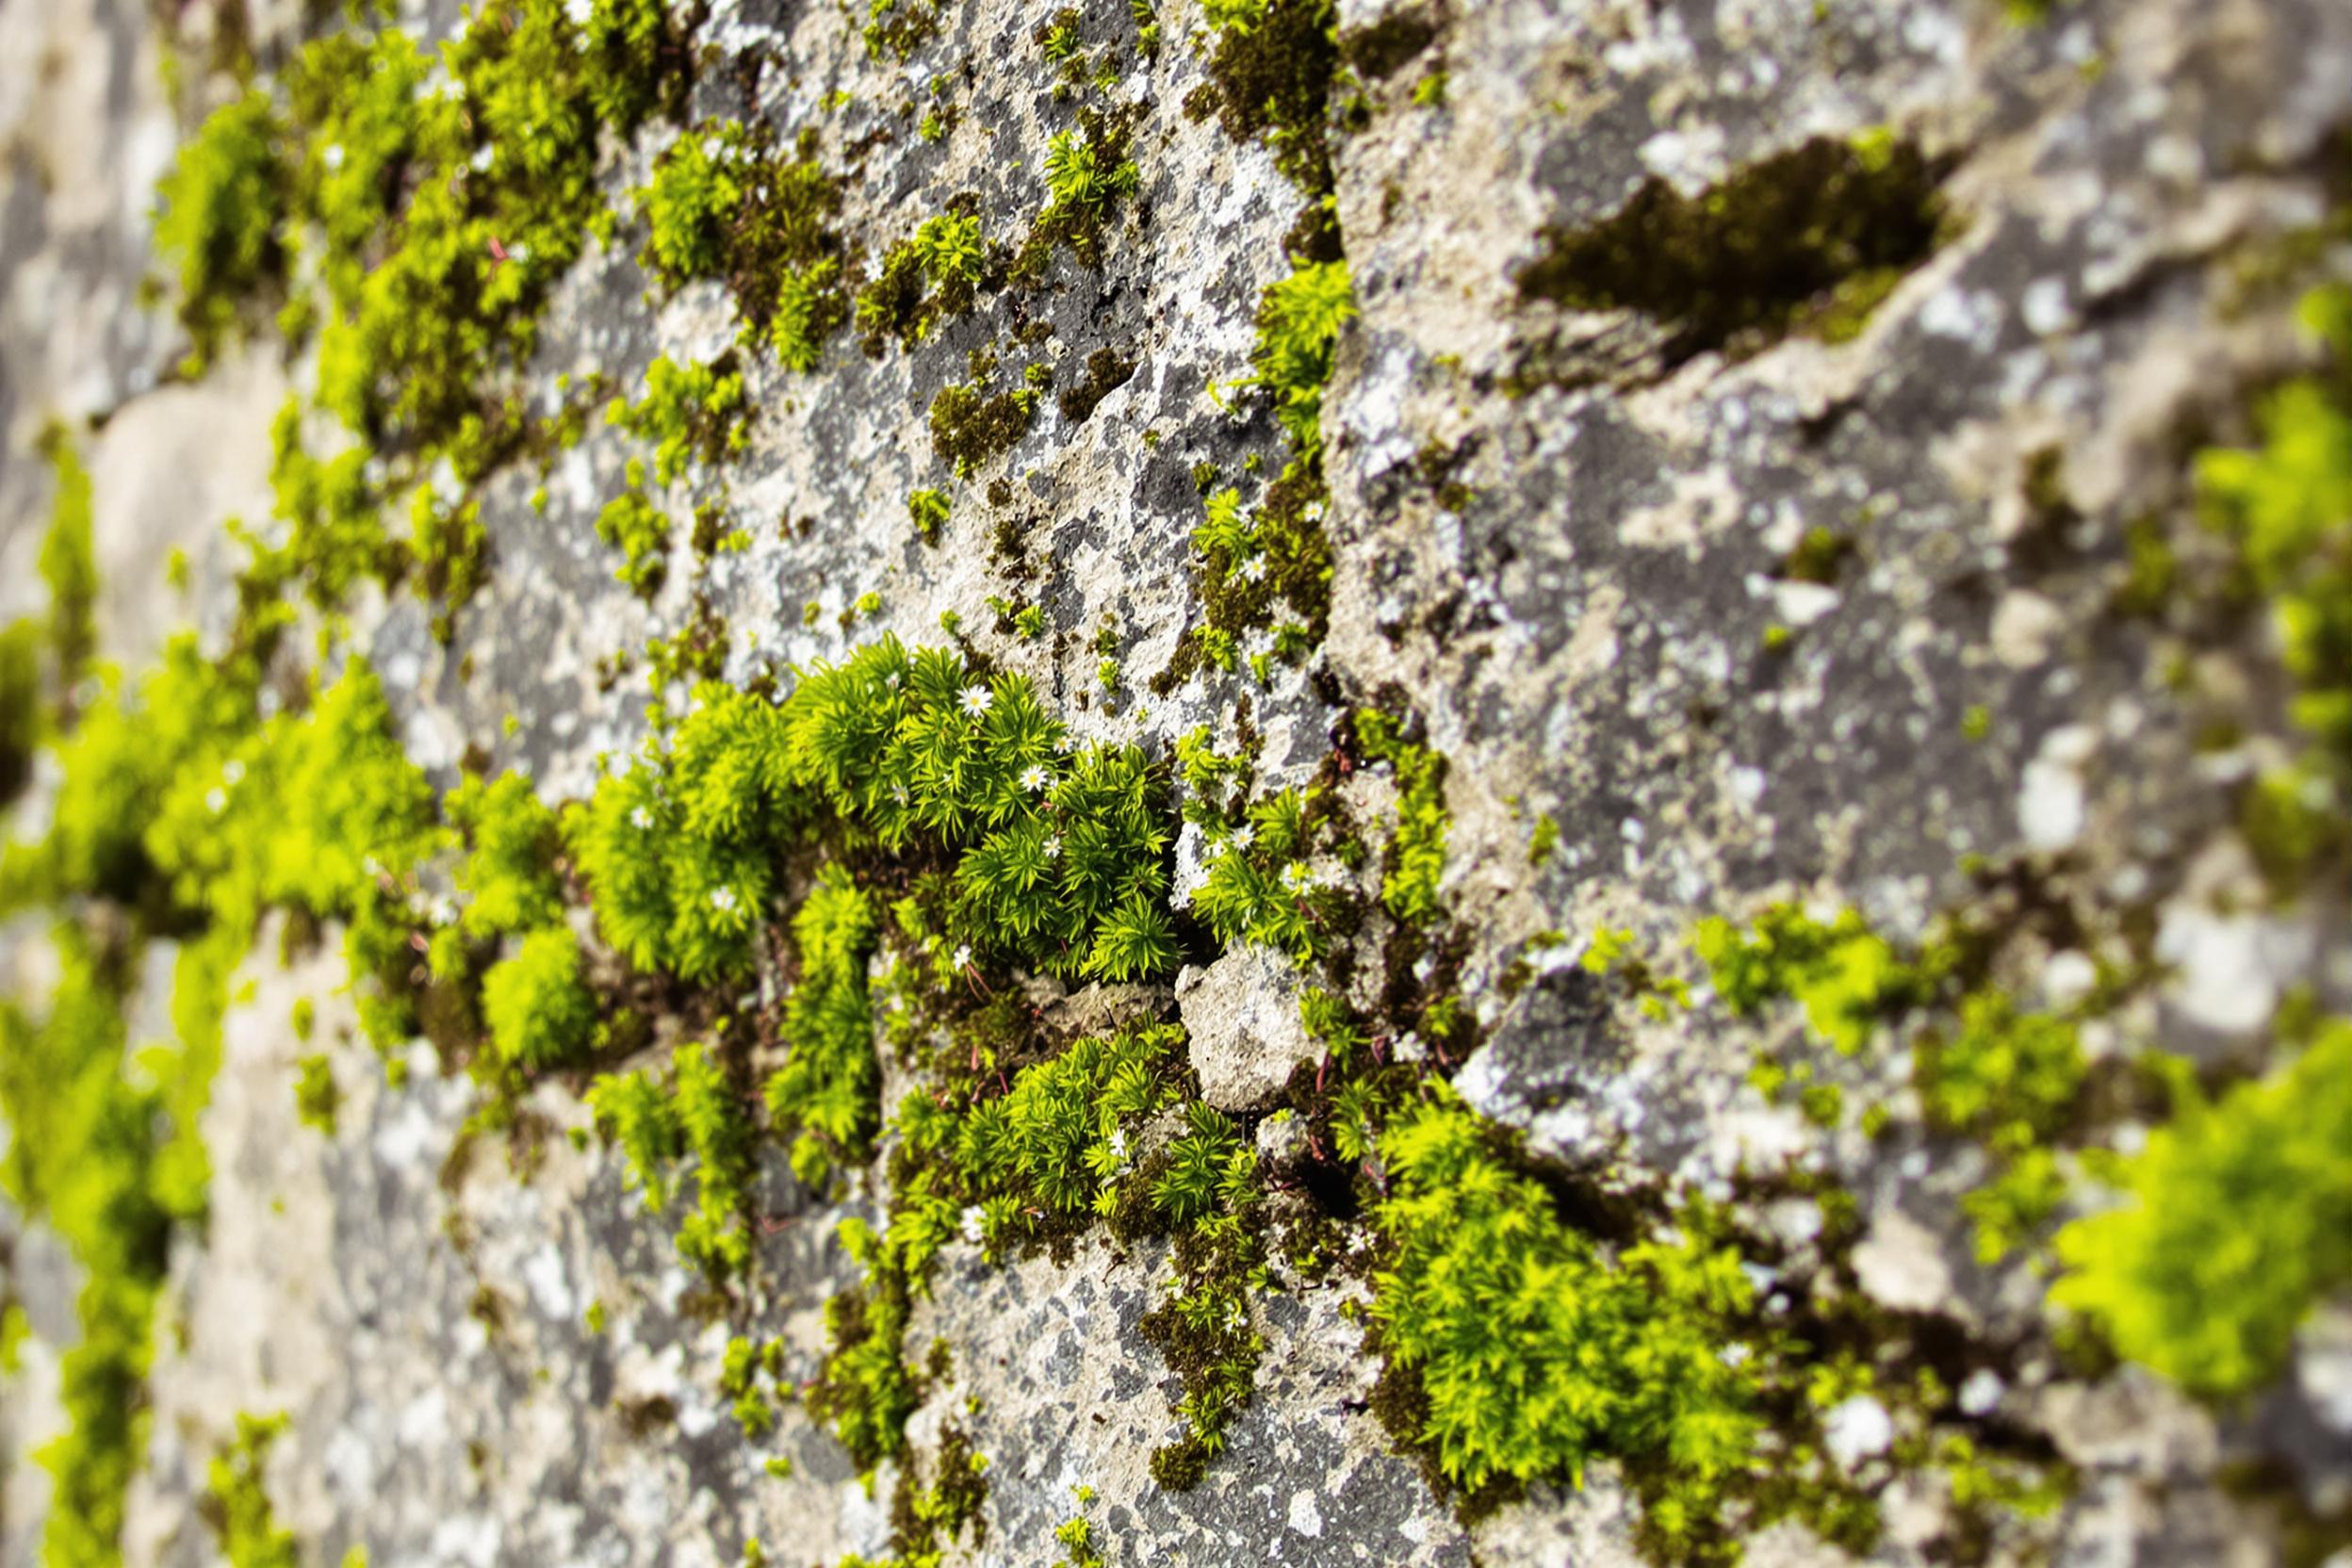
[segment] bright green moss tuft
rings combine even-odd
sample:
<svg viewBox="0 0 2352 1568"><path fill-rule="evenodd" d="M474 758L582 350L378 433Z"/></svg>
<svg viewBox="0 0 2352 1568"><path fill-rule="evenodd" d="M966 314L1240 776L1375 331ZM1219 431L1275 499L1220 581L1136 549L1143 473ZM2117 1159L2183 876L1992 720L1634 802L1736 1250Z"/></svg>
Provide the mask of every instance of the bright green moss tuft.
<svg viewBox="0 0 2352 1568"><path fill-rule="evenodd" d="M1276 416L1301 459L1313 465L1321 452L1320 411L1324 387L1330 380L1333 351L1339 334L1356 312L1348 267L1344 260L1304 265L1267 288L1259 306L1256 339L1250 354L1254 374L1239 384L1266 389L1273 400Z"/></svg>
<svg viewBox="0 0 2352 1568"><path fill-rule="evenodd" d="M684 1131L671 1095L651 1072L642 1070L600 1076L590 1086L584 1099L601 1132L622 1151L630 1181L643 1192L648 1209L658 1213L669 1200L668 1169L685 1152Z"/></svg>
<svg viewBox="0 0 2352 1568"><path fill-rule="evenodd" d="M2182 1077L2183 1102L2173 1124L2150 1133L2146 1148L2118 1169L2127 1205L2071 1224L2059 1233L2056 1250L2070 1271L2052 1290L2053 1300L2097 1320L2122 1351L2199 1395L2221 1397L2251 1392L2284 1369L2295 1328L2322 1297L2352 1285L2352 1023L2329 1022L2297 1057L2263 1081L2240 1086L2209 1105Z"/></svg>
<svg viewBox="0 0 2352 1568"><path fill-rule="evenodd" d="M237 1438L215 1455L207 1469L205 1515L213 1522L222 1555L231 1568L299 1568L302 1559L293 1534L278 1526L265 1485L268 1453L288 1425L284 1413L263 1418L241 1413L237 1417Z"/></svg>
<svg viewBox="0 0 2352 1568"><path fill-rule="evenodd" d="M787 1003L783 1035L790 1055L766 1085L765 1099L775 1127L798 1130L792 1161L804 1182L819 1183L834 1159L854 1163L864 1160L878 1121L876 1101L879 1080L865 979L866 961L876 938L871 901L839 866L827 866L792 923L801 966L799 982Z"/></svg>
<svg viewBox="0 0 2352 1568"><path fill-rule="evenodd" d="M465 837L470 852L455 870L456 886L465 899L458 923L466 935L479 938L516 935L561 921L564 890L553 866L560 844L558 818L537 797L527 775L510 772L485 783L479 776L468 775L441 802L448 824Z"/></svg>
<svg viewBox="0 0 2352 1568"><path fill-rule="evenodd" d="M934 489L921 489L909 494L908 504L910 519L918 533L925 543L936 543L949 520L950 511L949 498L944 492Z"/></svg>
<svg viewBox="0 0 2352 1568"><path fill-rule="evenodd" d="M61 427L53 426L41 436L41 449L52 466L57 489L49 524L39 553L38 569L48 591L47 631L58 689L65 692L79 681L96 645L94 612L99 585L94 548L92 482L69 436Z"/></svg>
<svg viewBox="0 0 2352 1568"><path fill-rule="evenodd" d="M330 1137L335 1135L340 1097L328 1058L322 1054L313 1053L297 1061L298 1078L295 1089L297 1115L300 1121Z"/></svg>
<svg viewBox="0 0 2352 1568"><path fill-rule="evenodd" d="M1819 924L1793 905L1777 905L1764 910L1745 934L1720 918L1702 920L1692 939L1696 953L1708 968L1718 995L1735 1014L1748 1015L1772 997L1790 996L1802 1004L1814 1032L1842 1054L1858 1053L1886 1014L1909 1004L1918 995L1919 977L1850 909L1829 925Z"/></svg>
<svg viewBox="0 0 2352 1568"><path fill-rule="evenodd" d="M1739 1247L1704 1209L1685 1210L1674 1230L1609 1252L1560 1220L1546 1189L1504 1159L1494 1132L1449 1097L1406 1109L1379 1136L1391 1184L1373 1217L1390 1249L1374 1282L1373 1315L1391 1367L1387 1411L1465 1493L1546 1478L1575 1482L1593 1461L1615 1460L1643 1502L1638 1540L1654 1560L1683 1562L1736 1561L1740 1533L1791 1516L1851 1551L1867 1552L1876 1533L1874 1511L1820 1449L1817 1420L1831 1405L1872 1387L1862 1367L1821 1364L1818 1352L1759 1313Z"/></svg>
<svg viewBox="0 0 2352 1568"><path fill-rule="evenodd" d="M742 1276L750 1264L749 1205L756 1127L747 1097L740 1091L724 1061L707 1045L698 1043L680 1048L671 1059L667 1087L648 1070L601 1076L588 1089L587 1102L602 1133L618 1146L651 1211L662 1210L676 1191L671 1169L690 1155L694 1162L697 1198L681 1221L677 1240L679 1253L717 1283Z"/></svg>
<svg viewBox="0 0 2352 1568"><path fill-rule="evenodd" d="M666 579L671 523L668 514L645 496L646 476L642 459L630 458L626 468L626 489L601 508L596 525L598 539L621 550L625 558L614 578L630 587L640 598L651 599Z"/></svg>
<svg viewBox="0 0 2352 1568"><path fill-rule="evenodd" d="M1398 798L1396 831L1390 843L1381 890L1382 903L1396 919L1409 925L1426 925L1440 914L1438 888L1445 862L1446 841L1452 819L1444 805L1445 758L1430 748L1404 739L1402 728L1392 716L1368 708L1356 714L1356 735L1366 760L1390 762L1396 771Z"/></svg>
<svg viewBox="0 0 2352 1568"><path fill-rule="evenodd" d="M572 1066L596 1048L600 1039L597 996L585 981L579 941L568 927L557 925L530 932L510 956L489 969L482 981L482 1010L498 1060L507 1066L528 1071Z"/></svg>
<svg viewBox="0 0 2352 1568"><path fill-rule="evenodd" d="M286 253L279 231L291 201L291 179L278 143L283 130L267 96L256 90L215 111L182 152L158 188L157 250L177 263L180 318L193 341L189 368L198 370L236 335L239 301L282 285Z"/></svg>
<svg viewBox="0 0 2352 1568"><path fill-rule="evenodd" d="M632 404L616 398L608 409L608 421L657 445L653 472L656 484L668 486L685 475L691 460L712 466L742 451L747 442L748 409L743 376L728 354L710 363L679 365L664 353L648 368L645 395Z"/></svg>

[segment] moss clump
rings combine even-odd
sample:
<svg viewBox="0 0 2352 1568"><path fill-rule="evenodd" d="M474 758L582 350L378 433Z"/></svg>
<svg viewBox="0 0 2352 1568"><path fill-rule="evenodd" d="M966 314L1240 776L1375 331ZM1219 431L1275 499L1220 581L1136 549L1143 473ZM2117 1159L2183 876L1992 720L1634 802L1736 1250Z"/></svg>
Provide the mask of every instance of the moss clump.
<svg viewBox="0 0 2352 1568"><path fill-rule="evenodd" d="M955 209L924 219L910 237L890 247L877 275L859 291L856 304L856 323L861 348L869 357L878 357L890 339L910 350L946 320L970 311L987 265L987 252L978 213L966 209Z"/></svg>
<svg viewBox="0 0 2352 1568"><path fill-rule="evenodd" d="M1250 353L1254 374L1237 384L1266 389L1273 399L1277 417L1301 461L1318 466L1321 445L1319 417L1323 390L1331 376L1332 355L1340 331L1356 314L1348 269L1344 261L1305 264L1267 288L1258 308L1257 337Z"/></svg>
<svg viewBox="0 0 2352 1568"><path fill-rule="evenodd" d="M588 803L566 808L564 833L587 886L604 939L641 970L672 972L694 985L741 976L750 966L753 938L774 891L774 852L799 808L771 760L781 745L781 721L773 705L750 695L708 685L697 692L701 704L664 746L654 741L635 761L605 776Z"/></svg>
<svg viewBox="0 0 2352 1568"><path fill-rule="evenodd" d="M1265 137L1273 146L1281 171L1303 192L1317 198L1333 188L1325 111L1340 50L1334 0L1212 0L1204 14L1216 33L1216 45L1207 66L1209 80L1184 106L1197 115L1215 110L1225 132L1238 141Z"/></svg>
<svg viewBox="0 0 2352 1568"><path fill-rule="evenodd" d="M1875 1534L1874 1511L1817 1446L1819 1413L1871 1384L1858 1367L1837 1372L1761 1312L1737 1246L1700 1210L1684 1212L1674 1232L1609 1252L1560 1220L1546 1190L1502 1158L1490 1129L1447 1096L1396 1117L1379 1136L1391 1187L1373 1216L1388 1249L1376 1274L1373 1314L1392 1374L1412 1391L1393 1393L1391 1409L1448 1480L1471 1494L1544 1478L1575 1482L1594 1460L1617 1460L1644 1503L1639 1540L1654 1559L1682 1562L1736 1561L1739 1531L1792 1516L1850 1549L1866 1551ZM1801 1487L1784 1484L1794 1472L1814 1478Z"/></svg>
<svg viewBox="0 0 2352 1568"><path fill-rule="evenodd" d="M664 1209L673 1195L672 1168L690 1154L695 1160L696 1200L683 1218L676 1239L679 1253L717 1284L742 1276L749 1267L751 1253L751 1190L757 1126L748 1099L725 1060L709 1045L698 1043L680 1048L671 1059L666 1084L648 1070L601 1076L588 1088L586 1101L604 1136L617 1145L650 1210Z"/></svg>
<svg viewBox="0 0 2352 1568"><path fill-rule="evenodd" d="M257 716L258 666L246 657L212 666L183 637L168 645L162 665L127 693L114 677L57 744L63 782L50 836L37 845L10 844L0 883L11 910L44 903L76 915L54 929L60 980L38 1021L0 1004L0 1106L13 1134L0 1177L19 1210L52 1226L84 1269L80 1341L64 1358L62 1395L69 1429L37 1456L55 1479L43 1553L47 1561L79 1565L115 1561L124 1490L144 1446L142 1389L151 1352L151 1320L173 1225L202 1214L209 1168L196 1132L220 1056L229 979L267 906L384 931L413 887L406 874L435 841L429 789L392 742L381 694L363 665L266 723ZM172 1042L140 1051L133 1078L124 1037L127 993L147 941L165 932L182 942L172 999Z"/></svg>
<svg viewBox="0 0 2352 1568"><path fill-rule="evenodd" d="M1358 711L1354 725L1359 746L1366 760L1390 762L1396 770L1398 799L1396 830L1391 840L1383 871L1381 900L1391 916L1408 926L1427 925L1439 915L1438 884L1444 869L1446 837L1452 821L1444 805L1445 757L1429 747L1404 739L1404 729L1393 716L1368 708Z"/></svg>
<svg viewBox="0 0 2352 1568"><path fill-rule="evenodd" d="M90 478L63 428L53 425L41 435L41 449L52 466L57 489L49 525L43 536L36 565L48 592L46 629L58 689L68 690L79 681L96 645L94 612L99 586L93 535L93 491Z"/></svg>
<svg viewBox="0 0 2352 1568"><path fill-rule="evenodd" d="M636 197L649 225L648 258L671 287L705 276L727 280L735 299L743 341L769 346L787 368L802 373L816 368L825 339L850 317L843 243L833 226L841 205L840 184L816 161L813 133L804 133L792 157L776 149L769 127L728 121L704 123L680 138L655 167L652 183Z"/></svg>
<svg viewBox="0 0 2352 1568"><path fill-rule="evenodd" d="M578 939L568 927L558 925L533 931L523 939L513 955L491 968L482 981L483 1014L497 1055L501 1065L527 1072L573 1065L593 1051L600 1040L599 1012L596 994L586 982Z"/></svg>
<svg viewBox="0 0 2352 1568"><path fill-rule="evenodd" d="M1137 364L1107 347L1095 350L1086 360L1084 375L1062 391L1056 402L1065 420L1074 426L1089 418L1102 399L1133 378Z"/></svg>
<svg viewBox="0 0 2352 1568"><path fill-rule="evenodd" d="M212 1527L229 1568L299 1568L302 1559L294 1535L277 1525L264 1479L269 1451L288 1425L284 1413L263 1418L241 1413L237 1417L237 1438L214 1456L207 1468L206 1491L199 1502L199 1511Z"/></svg>
<svg viewBox="0 0 2352 1568"><path fill-rule="evenodd" d="M341 1096L334 1078L330 1063L324 1054L314 1053L300 1058L297 1063L298 1074L295 1095L298 1120L330 1137L334 1136Z"/></svg>
<svg viewBox="0 0 2352 1568"><path fill-rule="evenodd" d="M2209 1104L2182 1074L2178 1118L2115 1170L2127 1205L2071 1224L2058 1233L2056 1251L2071 1271L2053 1288L2053 1299L2098 1321L2120 1350L2197 1393L2216 1398L2248 1393L2278 1375L2287 1364L2295 1330L2321 1297L2352 1284L2352 1024L2330 1022L2289 1064L2260 1083L2241 1085Z"/></svg>
<svg viewBox="0 0 2352 1568"><path fill-rule="evenodd" d="M508 772L488 782L470 774L442 800L442 810L449 825L463 836L470 851L453 874L463 903L457 925L466 936L482 939L519 934L561 921L564 887L553 867L561 841L557 816L539 800L527 775Z"/></svg>
<svg viewBox="0 0 2352 1568"><path fill-rule="evenodd" d="M834 1158L861 1163L878 1123L879 1068L874 1054L872 1017L866 995L866 963L876 936L870 900L839 866L826 867L792 923L801 963L800 981L788 1001L782 1033L791 1055L764 1087L767 1105L776 1128L799 1130L792 1156L795 1171L805 1181L818 1184Z"/></svg>
<svg viewBox="0 0 2352 1568"><path fill-rule="evenodd" d="M1319 956L1343 919L1347 899L1315 860L1329 847L1320 790L1288 789L1249 804L1236 825L1214 811L1197 814L1211 843L1206 878L1192 897L1193 909L1221 942L1250 941L1278 949L1301 965Z"/></svg>
<svg viewBox="0 0 2352 1568"><path fill-rule="evenodd" d="M1016 282L1041 284L1054 247L1067 244L1084 266L1100 265L1102 236L1119 201L1132 200L1140 188L1140 172L1130 154L1132 132L1124 117L1082 109L1078 129L1058 133L1050 139L1043 172L1048 198L1009 271Z"/></svg>
<svg viewBox="0 0 2352 1568"><path fill-rule="evenodd" d="M2334 287L2316 291L2304 302L2304 321L2330 351L2328 372L2296 380L2274 391L2256 411L2262 444L2251 449L2209 449L2197 459L2196 481L2203 515L2235 546L2251 588L2266 604L2295 691L2289 717L2312 743L2300 763L2262 782L2249 795L2246 825L2275 880L2293 889L2342 856L2347 791L2352 791L2352 289Z"/></svg>
<svg viewBox="0 0 2352 1568"><path fill-rule="evenodd" d="M13 800L30 779L34 755L43 727L43 688L41 645L43 640L41 623L23 617L0 629L0 806Z"/></svg>
<svg viewBox="0 0 2352 1568"><path fill-rule="evenodd" d="M935 489L919 489L908 496L909 517L919 535L927 544L936 543L950 517L950 502L946 492Z"/></svg>
<svg viewBox="0 0 2352 1568"><path fill-rule="evenodd" d="M1025 378L1020 385L989 395L989 380L994 368L992 357L975 354L970 383L946 385L935 398L928 414L936 455L954 464L957 476L966 476L1006 452L1028 433L1042 393L1036 378Z"/></svg>
<svg viewBox="0 0 2352 1568"><path fill-rule="evenodd" d="M195 374L237 335L239 301L283 287L286 253L280 231L291 206L293 182L279 143L283 128L266 94L254 90L213 113L182 151L158 188L157 250L177 262L180 319L194 343L186 368Z"/></svg>
<svg viewBox="0 0 2352 1568"><path fill-rule="evenodd" d="M1520 295L1583 310L1631 308L1671 329L1667 359L1675 364L1717 349L1761 346L1817 318L1837 318L1842 289L1865 288L1877 297L1934 250L1946 217L1936 190L1940 169L1907 141L1818 138L1742 170L1697 197L1685 197L1661 177L1649 179L1618 214L1592 227L1550 230L1544 253L1518 277Z"/></svg>
<svg viewBox="0 0 2352 1568"><path fill-rule="evenodd" d="M681 365L663 353L647 369L645 393L634 404L615 398L607 409L607 422L657 444L652 476L657 483L667 487L684 476L692 460L711 466L741 452L747 444L749 413L743 376L729 353L709 363Z"/></svg>
<svg viewBox="0 0 2352 1568"><path fill-rule="evenodd" d="M1850 909L1825 926L1793 905L1779 905L1765 909L1747 933L1714 916L1701 922L1692 939L1695 952L1708 968L1718 995L1735 1014L1749 1015L1773 997L1791 996L1803 1005L1815 1033L1843 1055L1858 1053L1886 1017L1919 998L1919 977Z"/></svg>
<svg viewBox="0 0 2352 1568"><path fill-rule="evenodd" d="M613 575L644 599L651 600L666 580L671 524L668 514L645 495L646 473L642 460L631 458L625 467L625 489L600 510L595 526L599 540L622 551L624 560Z"/></svg>

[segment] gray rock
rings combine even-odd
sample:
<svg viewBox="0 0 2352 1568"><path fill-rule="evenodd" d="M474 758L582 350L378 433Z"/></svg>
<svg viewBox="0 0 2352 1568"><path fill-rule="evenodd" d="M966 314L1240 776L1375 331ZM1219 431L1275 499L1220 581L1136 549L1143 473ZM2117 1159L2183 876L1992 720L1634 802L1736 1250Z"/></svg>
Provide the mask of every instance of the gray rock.
<svg viewBox="0 0 2352 1568"><path fill-rule="evenodd" d="M1281 953L1244 942L1207 967L1188 967L1179 973L1175 994L1188 1038L1187 1050L1204 1100L1222 1110L1244 1111L1261 1107L1282 1089L1296 1064L1317 1054L1319 1048L1306 1031L1298 1007L1298 972Z"/></svg>

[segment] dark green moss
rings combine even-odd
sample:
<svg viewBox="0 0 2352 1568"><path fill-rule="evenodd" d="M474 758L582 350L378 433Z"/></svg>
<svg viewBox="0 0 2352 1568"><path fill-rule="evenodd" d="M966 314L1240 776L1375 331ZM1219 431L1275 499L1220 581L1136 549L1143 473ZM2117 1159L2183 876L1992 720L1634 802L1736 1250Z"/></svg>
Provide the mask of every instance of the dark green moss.
<svg viewBox="0 0 2352 1568"><path fill-rule="evenodd" d="M971 382L945 386L935 398L928 416L936 453L954 465L958 474L967 474L1006 452L1028 433L1041 391L1025 377L1023 384L990 395L988 389L994 367L990 357L975 354Z"/></svg>
<svg viewBox="0 0 2352 1568"><path fill-rule="evenodd" d="M1371 81L1381 80L1421 54L1439 36L1436 23L1418 8L1408 5L1399 7L1370 24L1350 29L1342 35L1338 43L1343 58L1360 76Z"/></svg>
<svg viewBox="0 0 2352 1568"><path fill-rule="evenodd" d="M1335 0L1268 0L1246 24L1220 27L1207 69L1209 80L1185 100L1185 110L1199 118L1214 111L1226 134L1244 142L1265 136L1274 146L1280 170L1304 193L1317 198L1333 188L1325 113L1340 53Z"/></svg>
<svg viewBox="0 0 2352 1568"><path fill-rule="evenodd" d="M1129 381L1136 368L1135 362L1107 347L1095 350L1087 358L1084 375L1062 391L1058 399L1058 406L1066 421L1075 425L1088 418L1104 397Z"/></svg>
<svg viewBox="0 0 2352 1568"><path fill-rule="evenodd" d="M1545 251L1518 276L1520 295L1582 310L1630 308L1673 330L1666 355L1672 364L1715 350L1753 350L1797 330L1838 318L1842 289L1859 288L1882 298L1892 281L1932 253L1947 216L1936 188L1944 169L1909 142L1854 142L1822 137L1748 167L1696 197L1685 197L1663 178L1650 178L1619 213L1595 225L1549 232Z"/></svg>

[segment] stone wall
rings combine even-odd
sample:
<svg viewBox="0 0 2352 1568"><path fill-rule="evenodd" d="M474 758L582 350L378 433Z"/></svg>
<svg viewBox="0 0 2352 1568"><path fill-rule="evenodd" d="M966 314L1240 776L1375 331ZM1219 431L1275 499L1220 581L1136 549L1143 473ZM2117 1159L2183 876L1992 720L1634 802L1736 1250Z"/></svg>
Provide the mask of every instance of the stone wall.
<svg viewBox="0 0 2352 1568"><path fill-rule="evenodd" d="M551 284L527 359L500 385L536 416L592 410L574 440L420 478L477 506L486 580L456 608L365 581L278 650L280 672L355 655L372 665L401 741L434 788L526 769L551 806L595 792L607 764L702 702L691 674L660 684L647 640L680 636L704 674L783 698L818 664L892 634L1023 677L1078 743L1132 743L1163 760L1179 960L1133 985L983 955L966 993L1027 998L1034 1038L1057 1043L1125 1019L1180 1021L1194 1095L1233 1118L1280 1223L1320 1226L1334 1257L1274 1257L1248 1294L1249 1396L1197 1486L1155 1479L1151 1456L1182 1430L1166 1340L1144 1321L1170 1293L1171 1237L1098 1224L1002 1250L953 1236L917 1290L906 1356L924 1378L901 1449L862 1474L804 1398L755 1439L722 1389L729 1342L776 1345L779 1390L817 1381L829 1350L825 1302L867 1276L837 1224L889 1214L903 1138L887 1119L874 1154L814 1182L763 1140L747 1220L752 1265L716 1294L646 1209L582 1094L596 1074L662 1061L730 1009L748 1071L788 1060L797 974L782 933L813 861L781 871L759 972L723 995L673 983L634 1052L505 1081L423 1037L379 1051L354 1011L334 933L273 913L237 978L202 1132L212 1155L208 1219L179 1228L155 1331L124 1560L218 1560L211 1466L242 1413L286 1412L264 1474L302 1562L825 1564L908 1550L893 1502L985 1455L985 1496L950 1562L2314 1562L2348 1548L2352 1405L2338 1278L2303 1319L2283 1370L2226 1398L2189 1393L2051 1298L2065 1223L2107 1207L2180 1101L2148 1066L2160 1052L2211 1089L2284 1070L2291 1015L2340 1013L2352 990L2339 850L2309 848L2303 879L2249 830L2248 796L2304 749L2295 675L2201 491L2197 453L2254 443L2262 396L2326 360L2295 312L2311 287L2346 275L2352 12L2324 0L1339 0L1335 64L1277 48L1296 6L957 4L903 55L834 7L712 0L693 24L692 89L596 145L596 200L618 215ZM0 8L0 611L39 614L36 558L54 499L40 432L62 420L94 480L101 651L130 668L152 662L172 626L238 626L234 514L272 529L270 419L288 394L315 398L321 354L248 301L244 332L197 375L149 204L155 182L237 70L267 85L318 30L304 9L110 0ZM1330 1148L1333 1058L1298 1020L1302 984L1351 1009L1423 1101L1454 1095L1609 1268L1707 1226L1739 1262L1733 1313L1830 1392L1762 1410L1765 1464L1869 1518L1835 1544L1748 1479L1703 1546L1646 1527L1678 1460L1608 1445L1464 1496L1383 1379L1380 1269L1395 1266L1394 1170ZM829 225L853 282L940 213L974 212L1000 251L970 308L862 349L854 321L795 370L741 341L728 280L670 286L631 192L714 119L770 127L839 183ZM747 398L744 439L652 492L678 521L658 589L617 581L601 512L650 444L600 416L658 358L734 358ZM1185 914L1239 817L1179 818L1184 803L1315 787L1340 825L1301 874L1332 895L1301 966ZM39 1562L76 1265L39 1219L9 1211L9 1294L33 1330L1 1401L6 1561ZM1804 984L1742 1009L1691 934L1709 919L1753 934L1777 903L1954 967L1805 1009ZM2017 1145L1937 1109L1965 991L2063 1022L2082 1061L2064 1104ZM1303 266L1344 258L1353 310L1332 342L1317 463L1261 388L1262 300ZM1136 171L1091 245L1046 245L1041 271L1003 266L1049 210L1050 148L1097 115ZM1269 517L1292 469L1320 482L1264 551L1291 598L1250 598L1240 550L1212 561L1196 534L1228 485ZM941 391L1000 396L1043 367L1024 429L960 471L936 434ZM1443 841L1433 910L1386 901L1416 758L1433 757ZM2029 1155L2054 1157L2062 1190L2004 1251L1976 1200ZM940 1091L881 1006L892 950L874 958L881 1107ZM19 915L5 938L13 987L36 1011L55 964L43 919ZM340 1102L321 1130L298 1115L297 1063L323 1051ZM1177 768L1178 743L1204 726L1236 782L1202 789ZM167 934L124 1004L171 1029ZM570 915L610 999L629 983L586 907ZM1312 90L1314 116L1266 122L1249 94ZM16 832L55 812L56 768L37 772ZM1409 740L1388 761L1355 716L1392 714ZM446 0L400 6L400 25L445 38ZM949 515L926 539L909 498L937 489ZM346 434L306 404L303 430L330 451Z"/></svg>

